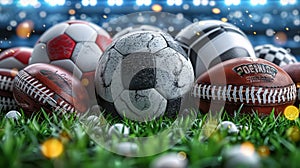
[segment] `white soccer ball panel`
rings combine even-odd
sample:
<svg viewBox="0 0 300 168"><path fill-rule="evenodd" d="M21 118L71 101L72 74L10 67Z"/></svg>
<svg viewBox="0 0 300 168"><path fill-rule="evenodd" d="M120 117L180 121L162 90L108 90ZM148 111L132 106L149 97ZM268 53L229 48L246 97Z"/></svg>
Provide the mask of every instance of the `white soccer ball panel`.
<svg viewBox="0 0 300 168"><path fill-rule="evenodd" d="M44 33L43 34L40 38L39 41L43 43L46 43L54 37L56 37L62 34L64 34L65 30L69 27L69 24L65 23L60 23L58 24L57 24L50 28Z"/></svg>
<svg viewBox="0 0 300 168"><path fill-rule="evenodd" d="M158 32L163 31L159 28L154 26L148 25L135 25L137 26L133 26L125 28L120 31L116 34L114 35L113 40L117 39L122 36L129 33L139 31L156 31Z"/></svg>
<svg viewBox="0 0 300 168"><path fill-rule="evenodd" d="M0 62L0 68L4 68L9 69L14 68L18 69L22 69L26 66L25 65L13 57L10 57L5 59L1 61Z"/></svg>
<svg viewBox="0 0 300 168"><path fill-rule="evenodd" d="M108 31L106 31L102 28L99 26L95 24L90 22L89 25L94 29L95 29L96 32L102 36L104 36L108 38L111 38L109 34L106 32Z"/></svg>
<svg viewBox="0 0 300 168"><path fill-rule="evenodd" d="M64 60L60 60L52 61L51 64L55 65L64 69L70 72L76 77L79 79L81 79L82 75L83 75L80 69L69 59L62 59Z"/></svg>
<svg viewBox="0 0 300 168"><path fill-rule="evenodd" d="M177 98L187 93L191 88L194 81L194 77L192 64L181 55L181 54L170 48L167 48L162 50L155 54L156 74L156 85L155 89L166 98L169 99Z"/></svg>
<svg viewBox="0 0 300 168"><path fill-rule="evenodd" d="M50 59L49 59L47 51L46 44L42 43L39 43L35 45L30 59L29 62L29 64L40 63L50 63Z"/></svg>
<svg viewBox="0 0 300 168"><path fill-rule="evenodd" d="M79 42L81 43L77 43L74 50L71 58L82 72L90 72L95 70L98 64L99 58L101 57L102 53L101 49L93 42Z"/></svg>
<svg viewBox="0 0 300 168"><path fill-rule="evenodd" d="M120 69L121 64L123 57L119 52L112 48L111 49L106 51L100 59L98 63L98 68L97 66L95 80L96 81L95 85L97 93L101 93L100 96L105 100L109 102L113 102L111 91L111 84L113 76L113 75L118 74L114 71L118 68ZM117 72L120 73L120 70Z"/></svg>
<svg viewBox="0 0 300 168"><path fill-rule="evenodd" d="M152 33L146 32L134 32L123 36L119 39L116 42L114 47L117 50L122 54L125 55L132 53L143 52L147 52L154 53L162 49L167 47L167 44L165 40L159 33L155 32L150 32Z"/></svg>
<svg viewBox="0 0 300 168"><path fill-rule="evenodd" d="M93 28L88 25L84 24L71 24L67 29L65 32L68 35L75 41L78 42L88 41L95 42L97 37L97 33Z"/></svg>
<svg viewBox="0 0 300 168"><path fill-rule="evenodd" d="M132 120L144 122L145 121L149 121L154 119L164 114L165 111L167 106L167 100L154 89L148 89L146 90L137 90L139 91L131 90L125 90L117 97L116 98L114 102L116 108L120 116L128 118Z"/></svg>

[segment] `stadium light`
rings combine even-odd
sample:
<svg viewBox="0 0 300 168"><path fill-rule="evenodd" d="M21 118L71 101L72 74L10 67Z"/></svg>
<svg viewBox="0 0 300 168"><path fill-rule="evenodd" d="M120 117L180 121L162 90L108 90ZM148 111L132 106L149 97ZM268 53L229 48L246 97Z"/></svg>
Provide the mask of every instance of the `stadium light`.
<svg viewBox="0 0 300 168"><path fill-rule="evenodd" d="M121 6L123 4L123 0L115 0L115 4L118 6Z"/></svg>
<svg viewBox="0 0 300 168"><path fill-rule="evenodd" d="M115 4L115 0L108 0L107 3L109 6L114 6Z"/></svg>
<svg viewBox="0 0 300 168"><path fill-rule="evenodd" d="M199 0L193 0L193 5L195 6L199 6L201 3L201 1Z"/></svg>
<svg viewBox="0 0 300 168"><path fill-rule="evenodd" d="M182 5L183 1L181 0L175 0L175 5L178 6Z"/></svg>
<svg viewBox="0 0 300 168"><path fill-rule="evenodd" d="M144 3L144 1L142 0L136 0L136 3L138 6L142 6Z"/></svg>
<svg viewBox="0 0 300 168"><path fill-rule="evenodd" d="M65 0L45 0L45 2L49 4L51 6L63 6L65 4Z"/></svg>
<svg viewBox="0 0 300 168"><path fill-rule="evenodd" d="M150 0L144 0L144 5L147 6L151 5L152 1Z"/></svg>
<svg viewBox="0 0 300 168"><path fill-rule="evenodd" d="M234 5L236 6L240 4L241 1L239 0L225 0L225 5L229 6Z"/></svg>
<svg viewBox="0 0 300 168"><path fill-rule="evenodd" d="M151 5L152 1L150 0L136 0L136 4L139 6L143 6L143 5L147 6Z"/></svg>
<svg viewBox="0 0 300 168"><path fill-rule="evenodd" d="M250 0L250 4L254 6L259 5L265 5L267 2L267 0Z"/></svg>
<svg viewBox="0 0 300 168"><path fill-rule="evenodd" d="M209 1L207 0L202 0L201 3L203 6L207 6L209 3ZM212 2L212 1L211 0L211 2Z"/></svg>
<svg viewBox="0 0 300 168"><path fill-rule="evenodd" d="M293 5L297 3L297 0L280 0L280 4L284 6L287 5Z"/></svg>
<svg viewBox="0 0 300 168"><path fill-rule="evenodd" d="M92 6L96 6L97 4L97 0L90 0L90 5Z"/></svg>
<svg viewBox="0 0 300 168"><path fill-rule="evenodd" d="M3 5L9 5L13 3L13 0L0 0L0 4Z"/></svg>
<svg viewBox="0 0 300 168"><path fill-rule="evenodd" d="M24 7L29 6L35 6L39 4L38 0L20 0L19 3L20 5Z"/></svg>
<svg viewBox="0 0 300 168"><path fill-rule="evenodd" d="M123 5L123 0L108 0L107 3L109 6L115 6L113 5L119 6Z"/></svg>
<svg viewBox="0 0 300 168"><path fill-rule="evenodd" d="M167 5L172 6L175 4L175 0L167 0Z"/></svg>

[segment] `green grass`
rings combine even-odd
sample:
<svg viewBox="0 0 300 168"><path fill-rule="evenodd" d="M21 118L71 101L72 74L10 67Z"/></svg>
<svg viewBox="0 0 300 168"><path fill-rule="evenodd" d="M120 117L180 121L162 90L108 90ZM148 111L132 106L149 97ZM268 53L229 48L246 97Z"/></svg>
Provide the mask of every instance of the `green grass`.
<svg viewBox="0 0 300 168"><path fill-rule="evenodd" d="M230 116L225 113L221 116L220 121L228 120L233 122L239 126L247 126L249 129L242 128L238 134L229 134L226 130L222 131L214 131L212 135L204 139L200 137L203 133L202 128L208 116L199 114L190 127L173 147L161 153L152 156L142 157L127 157L118 155L108 151L93 141L85 131L85 126L80 123L78 118L72 116L60 118L54 115L49 116L42 111L31 117L23 117L18 120L11 120L5 119L3 114L1 115L0 126L0 167L95 167L148 167L154 159L163 154L174 152L182 152L186 153L189 167L222 167L226 161L222 154L224 150L232 146L246 142L250 142L254 145L256 150L261 146L267 146L270 150L270 155L265 157L260 157L261 167L299 167L300 153L300 142L294 142L287 134L287 130L293 126L300 127L299 119L292 121L288 120L282 116L276 116L272 115L262 118L255 115L240 115ZM127 120L121 121L130 128L130 133L129 138L155 135L173 124L173 120L163 118L158 120L145 123L138 123ZM57 138L63 141L64 151L59 157L51 159L45 157L41 152L41 144L49 138ZM154 143L149 149L155 147Z"/></svg>

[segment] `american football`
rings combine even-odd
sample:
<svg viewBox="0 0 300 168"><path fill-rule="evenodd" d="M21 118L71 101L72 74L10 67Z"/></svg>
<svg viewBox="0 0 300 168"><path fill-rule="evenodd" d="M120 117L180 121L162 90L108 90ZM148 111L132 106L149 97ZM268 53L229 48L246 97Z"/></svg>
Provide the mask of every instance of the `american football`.
<svg viewBox="0 0 300 168"><path fill-rule="evenodd" d="M235 58L219 64L209 70L198 78L194 87L192 94L199 99L199 107L201 111L206 113L210 111L214 112L222 110L218 104L225 105L224 109L229 113L237 112L242 105L241 112L250 114L257 111L261 115L267 115L271 113L274 107L275 114L278 114L284 110L288 105L292 105L296 99L296 86L288 74L280 67L263 59L255 58Z"/></svg>
<svg viewBox="0 0 300 168"><path fill-rule="evenodd" d="M30 113L36 112L43 109L50 113L54 112L61 113L66 113L68 112L73 113L77 112L82 114L88 110L88 94L86 90L78 79L73 76L67 71L63 69L53 65L41 63L37 63L29 66L20 71L16 77L13 86L13 95L17 103L25 112Z"/></svg>

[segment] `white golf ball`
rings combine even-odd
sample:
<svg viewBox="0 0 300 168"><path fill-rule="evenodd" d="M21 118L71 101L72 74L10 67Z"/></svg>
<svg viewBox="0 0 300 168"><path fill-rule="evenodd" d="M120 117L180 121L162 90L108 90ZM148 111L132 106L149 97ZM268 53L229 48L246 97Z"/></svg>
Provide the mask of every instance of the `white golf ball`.
<svg viewBox="0 0 300 168"><path fill-rule="evenodd" d="M14 110L12 110L8 112L5 116L5 118L10 119L18 119L22 116L21 115L18 111Z"/></svg>
<svg viewBox="0 0 300 168"><path fill-rule="evenodd" d="M239 133L239 129L238 128L233 122L229 121L223 121L218 125L217 129L226 130L229 132L227 133Z"/></svg>

